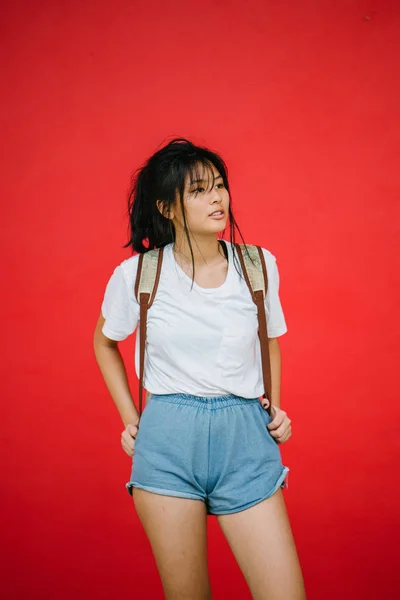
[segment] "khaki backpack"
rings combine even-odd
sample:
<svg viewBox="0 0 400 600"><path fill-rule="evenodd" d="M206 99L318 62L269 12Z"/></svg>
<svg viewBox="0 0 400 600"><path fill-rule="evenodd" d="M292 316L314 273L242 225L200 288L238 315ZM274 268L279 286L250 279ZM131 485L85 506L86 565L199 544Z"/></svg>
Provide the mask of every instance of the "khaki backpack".
<svg viewBox="0 0 400 600"><path fill-rule="evenodd" d="M258 334L260 339L262 367L264 386L264 392L263 397L268 399L270 404L267 410L271 417L271 374L269 350L266 315L264 305L264 300L267 293L268 285L267 270L261 246L235 243L235 247L242 267L242 272L251 294L252 300L256 304L259 324ZM147 311L153 305L159 282L163 258L163 247L144 252L139 257L135 288L135 295L140 307L140 366L139 389L139 419L142 413L143 379L147 321Z"/></svg>

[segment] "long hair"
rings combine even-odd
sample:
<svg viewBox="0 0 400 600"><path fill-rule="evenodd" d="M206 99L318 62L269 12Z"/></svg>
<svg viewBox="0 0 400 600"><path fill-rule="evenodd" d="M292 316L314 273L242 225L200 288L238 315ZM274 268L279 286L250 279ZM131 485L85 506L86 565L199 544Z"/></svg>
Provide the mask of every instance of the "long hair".
<svg viewBox="0 0 400 600"><path fill-rule="evenodd" d="M242 276L240 264L236 255L235 245L235 228L238 232L244 244L244 239L232 212L232 200L229 187L227 166L220 155L206 147L198 146L184 138L175 138L147 159L145 163L134 172L131 178L128 194L128 215L129 219L128 232L129 242L123 248L131 246L133 252L144 253L154 248L159 248L175 241L175 229L170 219L162 214L157 206L157 200L161 200L168 214L178 194L184 222L184 228L191 254L193 271L192 286L194 279L194 260L193 251L187 224L184 203L185 177L189 174L190 181L202 178L200 172L202 167L215 185L212 164L217 169L222 178L230 197L229 208L229 220L230 240L237 271ZM225 230L219 235L224 236Z"/></svg>

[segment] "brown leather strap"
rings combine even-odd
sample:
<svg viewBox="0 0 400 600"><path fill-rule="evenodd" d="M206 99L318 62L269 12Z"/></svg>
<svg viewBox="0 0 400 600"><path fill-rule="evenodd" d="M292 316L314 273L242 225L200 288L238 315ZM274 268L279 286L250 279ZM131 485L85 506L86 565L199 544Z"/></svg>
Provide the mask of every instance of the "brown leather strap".
<svg viewBox="0 0 400 600"><path fill-rule="evenodd" d="M239 244L234 244L238 253L239 259L242 267L242 271L253 301L257 305L258 326L259 324L258 332L260 343L262 368L264 387L263 397L269 399L269 404L267 411L271 417L271 398L272 394L270 357L266 316L264 294L262 290L253 291L247 271L242 251L242 249ZM258 251L263 271L265 291L265 297L268 289L268 282L267 271L264 256L261 247L257 246Z"/></svg>
<svg viewBox="0 0 400 600"><path fill-rule="evenodd" d="M140 305L140 341L139 339L140 349L139 378L139 418L140 420L143 410L143 382L144 374L145 352L147 328L147 314L148 310L153 304L158 286L160 277L163 258L163 253L164 247L158 249L158 258L156 275L153 289L151 295L148 293L141 292L139 299L138 297L140 280L143 267L144 254L141 254L139 258L135 286L135 296Z"/></svg>
<svg viewBox="0 0 400 600"><path fill-rule="evenodd" d="M266 397L269 401L271 406L272 389L271 376L271 371L269 347L267 324L265 306L265 300L268 289L268 279L265 258L261 247L257 246L259 256L262 267L265 287L265 295L261 306L258 312L259 322L260 326L259 333L261 347L263 376L265 391L262 397ZM270 415L271 415L270 407L267 408Z"/></svg>
<svg viewBox="0 0 400 600"><path fill-rule="evenodd" d="M140 366L139 389L139 419L142 414L143 392L143 379L144 371L145 349L147 326L147 319L148 305L150 294L146 293L141 293L140 296Z"/></svg>

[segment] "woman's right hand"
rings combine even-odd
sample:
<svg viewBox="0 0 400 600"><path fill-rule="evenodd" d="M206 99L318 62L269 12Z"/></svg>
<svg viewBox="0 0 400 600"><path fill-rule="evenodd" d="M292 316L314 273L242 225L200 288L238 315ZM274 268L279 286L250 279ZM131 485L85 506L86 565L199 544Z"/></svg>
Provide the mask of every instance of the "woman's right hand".
<svg viewBox="0 0 400 600"><path fill-rule="evenodd" d="M128 424L125 429L121 434L121 444L123 449L128 456L133 457L134 452L135 440L139 427L139 419L136 424Z"/></svg>

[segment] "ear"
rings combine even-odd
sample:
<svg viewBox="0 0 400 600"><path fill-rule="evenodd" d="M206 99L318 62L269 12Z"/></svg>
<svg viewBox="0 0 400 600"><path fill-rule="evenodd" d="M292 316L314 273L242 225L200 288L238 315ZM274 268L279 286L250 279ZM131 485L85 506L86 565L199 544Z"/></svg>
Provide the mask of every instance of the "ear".
<svg viewBox="0 0 400 600"><path fill-rule="evenodd" d="M168 205L167 202L161 200L157 200L156 203L158 209L161 214L166 218L173 219L174 216L172 212L171 211L168 216Z"/></svg>

